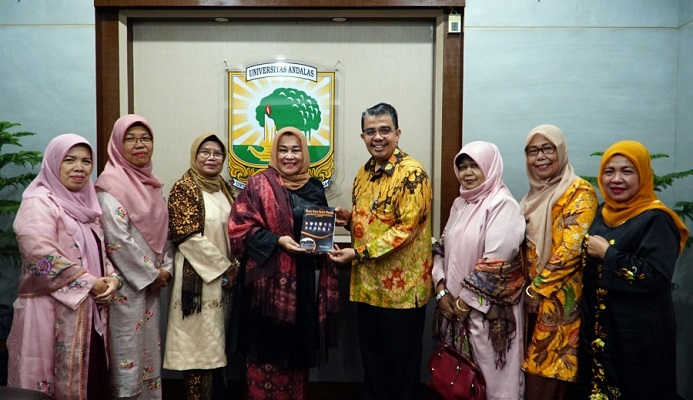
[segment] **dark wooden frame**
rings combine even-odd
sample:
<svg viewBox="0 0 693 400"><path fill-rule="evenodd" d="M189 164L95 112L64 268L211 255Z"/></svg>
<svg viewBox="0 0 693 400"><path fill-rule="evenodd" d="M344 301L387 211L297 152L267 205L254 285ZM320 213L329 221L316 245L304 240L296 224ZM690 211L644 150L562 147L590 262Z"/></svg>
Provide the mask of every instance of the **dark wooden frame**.
<svg viewBox="0 0 693 400"><path fill-rule="evenodd" d="M388 11L405 10L444 10L447 14L451 10L461 13L465 4L464 0L353 0L167 0L94 0L95 12L96 52L96 77L97 149L98 171L102 170L106 161L108 139L113 125L120 115L119 22L119 13L123 10L182 10L190 13L186 20L196 20L196 11L233 10L323 10L327 9ZM459 184L455 176L450 172L454 157L462 144L463 38L463 34L446 34L443 40L442 105L442 134L441 157L437 162L442 172L440 178L440 212L441 230L447 220L452 203L458 195ZM392 16L378 12L372 17L359 17L364 20L402 19L431 20L429 16L413 17L411 12L406 17ZM131 52L131 27L128 23L128 52ZM128 98L130 113L134 99ZM128 65L128 75L132 77L132 66ZM273 16L271 20L282 19Z"/></svg>

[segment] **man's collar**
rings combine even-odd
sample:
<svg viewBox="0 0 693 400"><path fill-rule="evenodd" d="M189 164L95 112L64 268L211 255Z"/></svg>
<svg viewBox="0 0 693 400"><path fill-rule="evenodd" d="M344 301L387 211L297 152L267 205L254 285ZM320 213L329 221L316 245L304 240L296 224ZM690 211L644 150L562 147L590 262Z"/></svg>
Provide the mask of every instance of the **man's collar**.
<svg viewBox="0 0 693 400"><path fill-rule="evenodd" d="M404 153L397 147L386 163L384 163L378 171L375 171L375 161L373 157L367 162L366 166L366 170L377 174L384 173L391 177L394 172L395 168L401 161L404 155Z"/></svg>

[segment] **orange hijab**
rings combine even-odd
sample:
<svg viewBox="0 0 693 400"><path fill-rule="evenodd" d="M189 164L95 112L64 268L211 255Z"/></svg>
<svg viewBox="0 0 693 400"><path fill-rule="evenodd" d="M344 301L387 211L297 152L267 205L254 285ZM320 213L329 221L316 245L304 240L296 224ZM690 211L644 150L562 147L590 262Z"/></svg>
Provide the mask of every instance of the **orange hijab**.
<svg viewBox="0 0 693 400"><path fill-rule="evenodd" d="M661 210L670 215L680 232L680 252L682 251L689 234L688 230L678 215L662 203L657 197L654 191L654 176L651 166L651 160L649 150L639 142L626 140L615 143L606 150L601 160L598 182L601 193L606 203L602 210L602 215L606 224L612 227L617 226L648 210L656 209ZM638 173L640 180L640 187L636 195L626 202L617 202L610 198L605 191L602 182L602 177L606 163L615 155L622 155L633 163Z"/></svg>
<svg viewBox="0 0 693 400"><path fill-rule="evenodd" d="M274 138L271 150L271 157L269 162L269 166L277 171L281 177L285 187L290 190L297 190L304 186L310 178L308 171L310 164L310 156L308 150L307 141L304 134L298 129L293 127L285 127L277 132ZM302 164L297 174L289 175L283 171L279 162L278 153L278 146L281 136L288 135L296 137L299 141L303 157Z"/></svg>

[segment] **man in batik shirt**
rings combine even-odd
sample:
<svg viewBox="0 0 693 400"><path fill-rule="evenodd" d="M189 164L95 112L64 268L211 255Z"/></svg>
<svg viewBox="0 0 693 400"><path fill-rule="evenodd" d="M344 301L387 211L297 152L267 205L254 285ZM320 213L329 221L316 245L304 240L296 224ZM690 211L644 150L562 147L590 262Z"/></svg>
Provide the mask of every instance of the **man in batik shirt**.
<svg viewBox="0 0 693 400"><path fill-rule="evenodd" d="M352 262L350 301L357 302L357 319L364 374L364 399L420 399L420 368L422 353L422 340L425 316L425 306L433 294L431 273L432 259L430 216L432 193L429 177L420 163L398 148L398 141L401 135L396 110L389 104L381 103L366 110L361 117L362 138L371 157L359 171L354 180L351 211L337 207L337 222L351 231L353 248L332 251L331 256L335 262Z"/></svg>

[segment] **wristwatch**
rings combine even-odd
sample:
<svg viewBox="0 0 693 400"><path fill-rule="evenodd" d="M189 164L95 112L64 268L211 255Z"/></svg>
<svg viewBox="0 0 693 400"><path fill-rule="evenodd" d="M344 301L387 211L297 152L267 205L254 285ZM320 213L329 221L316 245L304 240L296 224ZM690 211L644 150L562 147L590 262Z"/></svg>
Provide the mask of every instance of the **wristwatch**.
<svg viewBox="0 0 693 400"><path fill-rule="evenodd" d="M445 295L449 293L449 291L445 288L436 294L436 301L440 301Z"/></svg>

